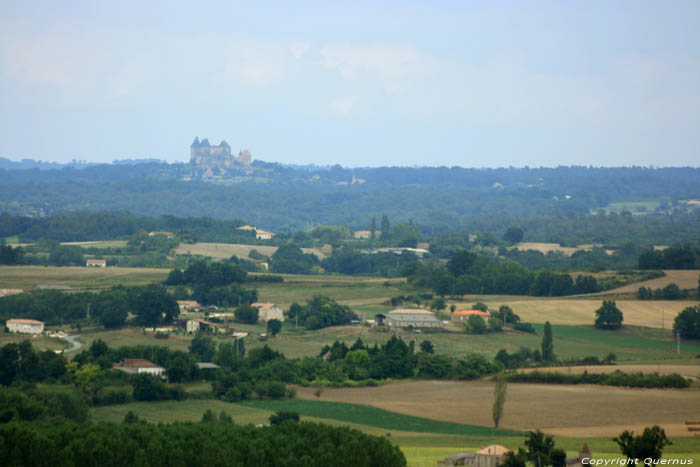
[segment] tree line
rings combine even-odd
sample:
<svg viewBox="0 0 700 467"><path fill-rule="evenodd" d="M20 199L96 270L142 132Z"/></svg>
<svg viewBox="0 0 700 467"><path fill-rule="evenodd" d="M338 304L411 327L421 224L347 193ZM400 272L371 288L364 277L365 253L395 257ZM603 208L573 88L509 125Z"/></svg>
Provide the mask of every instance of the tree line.
<svg viewBox="0 0 700 467"><path fill-rule="evenodd" d="M25 422L13 422L0 425L0 463L9 467L21 467L68 465L129 467L136 466L241 466L318 466L337 465L341 459L344 466L406 466L406 460L400 450L383 437L368 435L354 429L304 422L287 422L259 428L250 425L244 426L225 421L206 423L175 423L171 424L127 423L84 423L60 422L49 424Z"/></svg>

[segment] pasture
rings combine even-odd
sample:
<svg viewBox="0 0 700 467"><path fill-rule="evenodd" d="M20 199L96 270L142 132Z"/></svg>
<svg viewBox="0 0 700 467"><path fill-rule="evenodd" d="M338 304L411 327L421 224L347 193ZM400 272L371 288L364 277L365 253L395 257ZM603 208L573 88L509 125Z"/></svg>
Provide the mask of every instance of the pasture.
<svg viewBox="0 0 700 467"><path fill-rule="evenodd" d="M148 268L120 268L112 267L102 268L39 266L0 266L0 288L19 288L28 290L37 285L67 285L74 289L97 289L120 285L130 286L137 285L145 285L152 282L162 282L169 273L170 269Z"/></svg>
<svg viewBox="0 0 700 467"><path fill-rule="evenodd" d="M123 248L127 246L127 240L108 240L104 241L95 241L73 242L62 242L61 245L70 245L79 246L83 248L97 248L101 249L110 248Z"/></svg>

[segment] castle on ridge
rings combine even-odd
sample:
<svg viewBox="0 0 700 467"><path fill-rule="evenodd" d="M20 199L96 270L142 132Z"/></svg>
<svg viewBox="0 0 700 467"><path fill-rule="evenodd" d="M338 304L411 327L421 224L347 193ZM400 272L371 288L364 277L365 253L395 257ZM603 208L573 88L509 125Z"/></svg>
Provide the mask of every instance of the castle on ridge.
<svg viewBox="0 0 700 467"><path fill-rule="evenodd" d="M197 136L190 147L190 164L196 165L207 171L217 168L221 170L243 166L247 167L251 165L252 157L248 150L244 150L240 151L237 157L231 155L231 146L224 140L217 146L211 145L206 137L201 142Z"/></svg>

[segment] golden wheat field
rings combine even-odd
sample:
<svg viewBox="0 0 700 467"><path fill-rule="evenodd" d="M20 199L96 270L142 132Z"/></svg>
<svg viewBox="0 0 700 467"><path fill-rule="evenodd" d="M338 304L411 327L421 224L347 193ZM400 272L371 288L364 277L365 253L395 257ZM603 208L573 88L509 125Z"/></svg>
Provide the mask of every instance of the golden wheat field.
<svg viewBox="0 0 700 467"><path fill-rule="evenodd" d="M622 287L601 293L599 294L609 294L636 293L640 287L644 286L653 289L662 288L671 283L674 283L683 289L697 289L700 272L697 270L665 270L665 276L641 282L632 283Z"/></svg>
<svg viewBox="0 0 700 467"><path fill-rule="evenodd" d="M277 247L273 246L250 245L236 244L212 243L201 242L190 244L181 243L175 250L175 254L182 255L187 254L207 256L217 259L227 259L234 255L240 258L248 259L251 250L256 250L260 253L267 256L271 256L277 251ZM318 249L306 248L302 248L303 253L311 253L322 259L326 257Z"/></svg>
<svg viewBox="0 0 700 467"><path fill-rule="evenodd" d="M639 389L584 385L511 384L508 387L502 427L520 430L540 429L559 436L615 436L625 429L642 430L646 426L657 424L662 426L670 436L689 436L684 421L700 418L700 392L697 388L683 389ZM326 388L320 396L321 400L362 404L410 415L485 426L492 426L491 410L494 383L482 380L466 382L430 380L426 381L405 380L377 387L351 388ZM316 399L313 388L298 388L297 398Z"/></svg>
<svg viewBox="0 0 700 467"><path fill-rule="evenodd" d="M593 324L595 317L595 312L602 304L602 298L590 299L508 297L502 296L494 297L482 296L477 298L487 304L490 309L497 309L502 305L508 305L520 316L522 321L537 323L542 323L549 321L553 324L580 325L588 325ZM617 300L616 304L623 313L624 325L630 325L662 328L662 319L664 328L671 328L675 316L686 307L696 305L698 301L688 300L665 301L661 300ZM457 308L464 307L471 307L475 301L465 301L455 302Z"/></svg>

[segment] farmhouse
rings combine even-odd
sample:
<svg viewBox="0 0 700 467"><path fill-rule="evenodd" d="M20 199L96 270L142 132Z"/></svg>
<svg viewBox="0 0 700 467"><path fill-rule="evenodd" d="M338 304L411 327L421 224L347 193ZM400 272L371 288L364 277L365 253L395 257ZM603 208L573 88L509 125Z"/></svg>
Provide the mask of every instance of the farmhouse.
<svg viewBox="0 0 700 467"><path fill-rule="evenodd" d="M154 232L149 232L149 237L151 237L159 235L165 236L169 238L174 238L175 235L171 232L163 231L152 231Z"/></svg>
<svg viewBox="0 0 700 467"><path fill-rule="evenodd" d="M216 324L202 319L196 318L192 318L186 320L186 331L189 333L195 333L201 330L207 330L213 332L220 332Z"/></svg>
<svg viewBox="0 0 700 467"><path fill-rule="evenodd" d="M125 372L131 374L142 374L144 373L153 375L163 377L166 369L145 359L136 358L134 359L125 359L120 363L114 363L113 369Z"/></svg>
<svg viewBox="0 0 700 467"><path fill-rule="evenodd" d="M429 327L438 328L442 326L442 322L430 311L422 309L398 309L390 312L386 315L385 323L389 326L396 327L421 327L425 328Z"/></svg>
<svg viewBox="0 0 700 467"><path fill-rule="evenodd" d="M590 449L585 441L579 452L577 457L573 456L567 457L565 463L565 467L583 467L583 465L590 465L591 454Z"/></svg>
<svg viewBox="0 0 700 467"><path fill-rule="evenodd" d="M476 452L460 452L450 456L441 461L438 461L438 466L460 466L483 467L496 467L501 464L506 453L511 450L499 445L490 445Z"/></svg>
<svg viewBox="0 0 700 467"><path fill-rule="evenodd" d="M357 239L368 239L372 237L371 231L367 230L357 230L359 231L354 231L354 238Z"/></svg>
<svg viewBox="0 0 700 467"><path fill-rule="evenodd" d="M86 267L106 267L107 265L107 260L105 259L88 259L86 262Z"/></svg>
<svg viewBox="0 0 700 467"><path fill-rule="evenodd" d="M466 323L470 316L477 316L482 317L486 322L491 315L486 312L479 310L459 310L452 313L451 318L452 322L459 323Z"/></svg>
<svg viewBox="0 0 700 467"><path fill-rule="evenodd" d="M276 235L273 233L262 230L256 230L256 239L271 239Z"/></svg>
<svg viewBox="0 0 700 467"><path fill-rule="evenodd" d="M252 304L253 307L257 308L259 312L258 319L265 322L272 319L276 319L280 321L284 321L283 311L278 305L271 303L267 303L257 302Z"/></svg>
<svg viewBox="0 0 700 467"><path fill-rule="evenodd" d="M202 309L202 307L197 301L189 300L177 300L178 305L180 314L185 314L191 311L198 311Z"/></svg>
<svg viewBox="0 0 700 467"><path fill-rule="evenodd" d="M10 332L16 333L33 334L41 334L44 330L44 323L40 321L31 319L10 319L6 321L6 326Z"/></svg>

